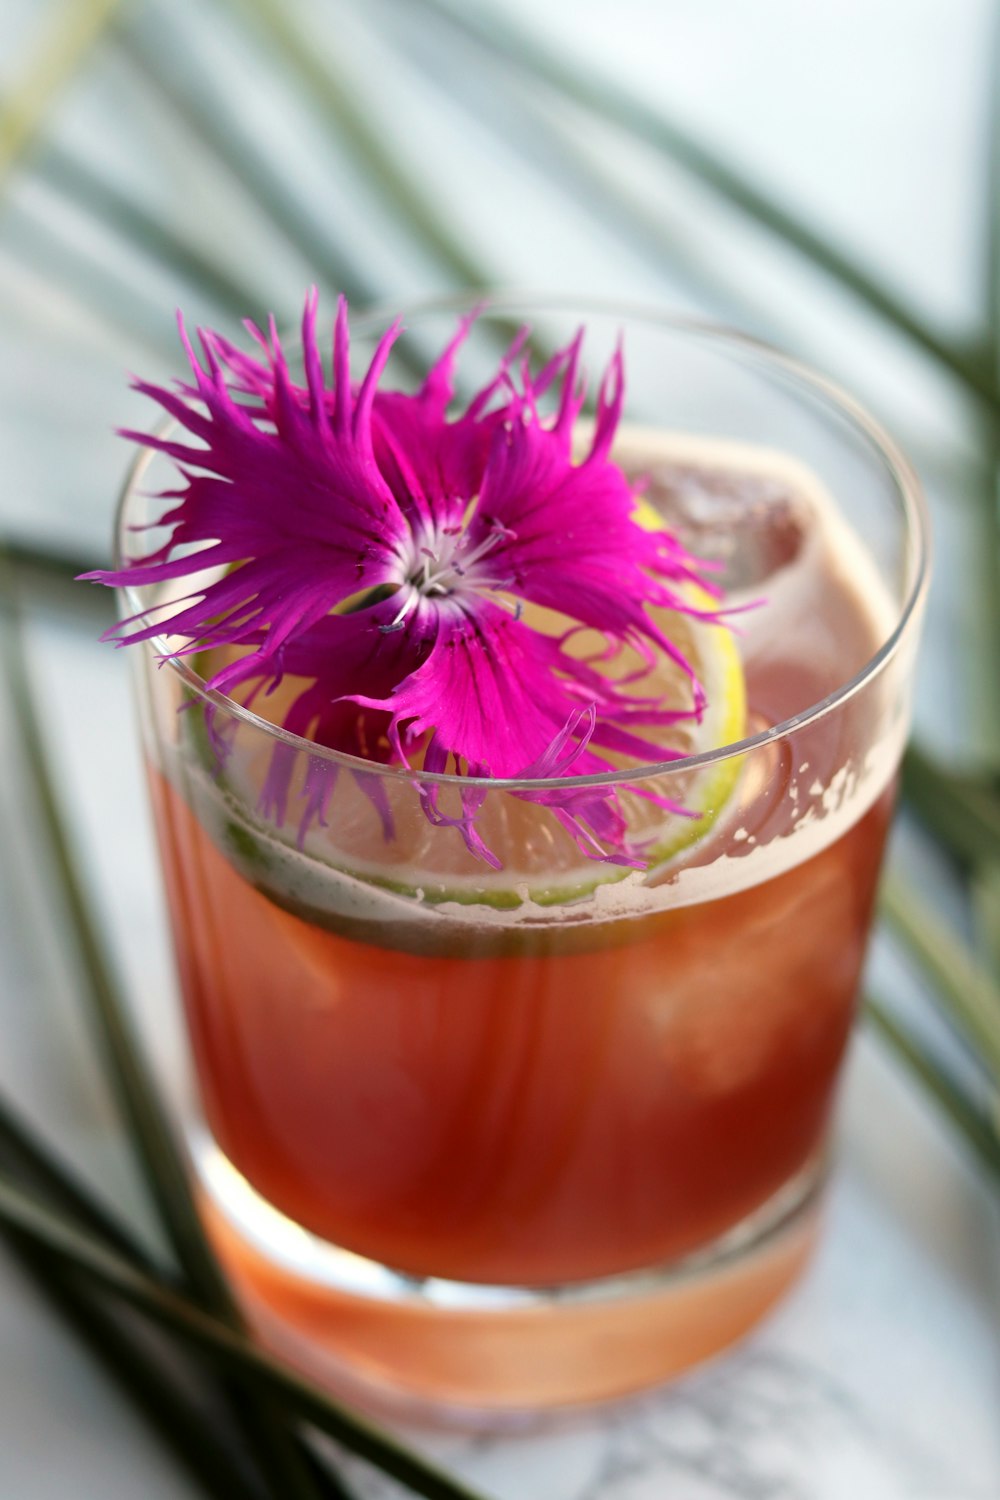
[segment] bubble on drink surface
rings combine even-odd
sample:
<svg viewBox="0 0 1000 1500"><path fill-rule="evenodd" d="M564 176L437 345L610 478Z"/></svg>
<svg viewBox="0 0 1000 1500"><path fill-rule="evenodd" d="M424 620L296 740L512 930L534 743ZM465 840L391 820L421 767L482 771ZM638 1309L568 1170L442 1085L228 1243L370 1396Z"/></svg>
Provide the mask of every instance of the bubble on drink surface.
<svg viewBox="0 0 1000 1500"><path fill-rule="evenodd" d="M712 576L730 594L762 587L772 577L795 562L805 546L813 519L809 504L784 475L666 460L653 461L645 468L646 496L688 548L702 560L718 564L720 570Z"/></svg>

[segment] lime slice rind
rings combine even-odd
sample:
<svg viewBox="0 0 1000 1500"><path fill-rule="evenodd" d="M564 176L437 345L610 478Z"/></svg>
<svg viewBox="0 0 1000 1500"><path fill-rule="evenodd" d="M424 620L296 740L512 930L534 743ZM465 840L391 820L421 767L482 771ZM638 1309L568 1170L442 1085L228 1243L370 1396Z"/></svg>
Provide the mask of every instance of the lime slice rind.
<svg viewBox="0 0 1000 1500"><path fill-rule="evenodd" d="M514 910L528 903L541 908L567 907L591 895L598 886L618 882L634 872L630 867L587 859L541 806L533 806L529 818L511 793L491 792L485 810L483 835L504 866L496 873L484 866L473 869L458 830L435 828L412 808L405 821L421 825L415 846L411 828L407 859L393 859L392 840L385 846L385 860L366 857L381 834L347 829L334 792L331 828L314 826L300 842L294 818L282 829L262 817L255 808L270 748L262 756L250 754L242 775L238 744L227 763L220 766L206 726L207 704L196 702L182 712L182 739L207 782L197 790L198 813L224 854L246 879L284 904L278 882L295 883L295 862L311 871L311 884L319 886L319 873L421 903ZM623 767L622 798L635 847L646 863L645 879L660 881L671 865L686 857L716 829L727 805L732 805L744 758L733 756L694 771L676 770L659 779L658 790L696 816L652 810L656 805L627 789L628 766ZM666 633L682 646L704 688L707 702L700 721L684 725L680 747L687 756L740 742L745 733L747 709L743 670L734 634L724 623L656 610ZM650 530L663 525L660 516L645 500L636 501L635 521ZM692 606L712 612L717 601L693 584L684 589ZM205 679L215 670L207 652L193 657L191 665ZM251 751L264 744L262 731L249 730ZM318 904L337 903L338 893L332 890ZM452 853L467 869L448 868ZM348 847L352 836L365 852Z"/></svg>
<svg viewBox="0 0 1000 1500"><path fill-rule="evenodd" d="M278 886L292 877L295 863L309 867L311 885L318 885L320 870L328 880L342 879L430 905L449 903L513 911L527 903L543 908L569 906L590 896L598 885L618 882L633 872L629 867L593 861L580 854L578 862L544 875L518 868L516 858L507 858L501 871L450 872L440 868L441 839L461 840L458 830L427 829L434 842L436 868L426 867L417 859L394 871L388 858L384 864L336 847L336 793L332 828L311 829L300 848L294 823L280 829L256 813L257 789L238 785L238 749L228 766L220 767L207 732L204 704L195 703L181 714L186 748L199 767L198 814L222 852L249 882L287 905ZM663 791L697 816L665 813L659 831L648 823L635 842L646 862L646 878L660 880L671 865L691 853L714 829L734 795L743 759L736 756L692 773L679 772L664 778ZM709 702L695 733L697 751L739 741L745 729L746 703L742 670L735 641L725 625L699 621L690 627L700 646L696 662ZM307 905L337 904L337 894L331 891ZM642 800L625 787L621 794L637 808ZM534 818L545 817L539 807ZM493 797L512 797L498 791Z"/></svg>

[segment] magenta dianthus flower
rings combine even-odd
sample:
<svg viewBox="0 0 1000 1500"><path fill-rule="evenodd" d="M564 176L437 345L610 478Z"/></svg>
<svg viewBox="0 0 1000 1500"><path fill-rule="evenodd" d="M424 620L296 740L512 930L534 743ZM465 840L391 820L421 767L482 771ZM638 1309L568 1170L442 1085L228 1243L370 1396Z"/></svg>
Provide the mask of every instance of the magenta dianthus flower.
<svg viewBox="0 0 1000 1500"><path fill-rule="evenodd" d="M168 542L120 570L87 575L105 584L159 586L199 573L197 591L178 601L168 623L175 656L234 646L208 686L253 698L287 675L306 682L282 721L295 734L352 755L463 776L548 779L608 770L623 757L641 763L672 758L656 737L657 728L701 714L705 697L694 671L651 613L660 608L699 614L686 584L704 584L693 560L669 531L637 524L635 489L609 456L623 404L623 355L616 351L603 377L582 456L573 441L585 395L580 365L583 331L533 376L521 335L502 360L496 375L459 413L452 413L455 363L474 318L466 318L414 396L378 387L401 324L388 328L359 384L350 379L347 304L340 298L334 332L332 382L325 380L316 334L316 295L307 298L301 330L305 385L293 381L273 321L266 335L248 323L261 355L249 356L212 331L200 331L201 357L180 329L194 379L168 388L136 381L189 435L122 434L173 459L182 485L163 494ZM520 794L548 806L589 856L638 864L613 787L528 790ZM579 630L599 631L611 654L629 646L648 664L666 652L690 684L690 706L666 708L638 671L616 680L569 646ZM432 790L422 793L429 818L458 826L470 848L495 864L475 830L483 791L471 785L463 791L461 817L445 817ZM164 634L139 614L108 632L120 645ZM279 817L284 803L280 754L264 794ZM537 623L554 616L562 618L559 634ZM320 814L329 786L311 795Z"/></svg>

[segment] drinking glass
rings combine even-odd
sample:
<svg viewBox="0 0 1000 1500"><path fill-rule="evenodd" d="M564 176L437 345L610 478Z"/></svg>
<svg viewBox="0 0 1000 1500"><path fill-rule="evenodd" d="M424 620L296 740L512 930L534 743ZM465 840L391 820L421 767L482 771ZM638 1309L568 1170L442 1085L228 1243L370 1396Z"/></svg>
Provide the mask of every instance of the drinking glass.
<svg viewBox="0 0 1000 1500"><path fill-rule="evenodd" d="M927 568L924 508L913 474L890 440L848 395L772 349L727 330L630 306L491 297L462 354L459 378L473 390L487 378L512 327L528 322L538 350L561 346L584 323L587 367L597 371L623 338L628 392L615 455L692 550L715 564L733 612L714 661L717 692L738 693L741 654L749 705L738 742L706 746L692 729L684 758L556 782L456 778L351 758L278 728L278 703L245 706L204 687L201 657L168 659L171 599L130 588L122 607L163 621L163 638L136 650L143 733L192 1064L190 1086L178 1100L207 1226L252 1322L266 1341L335 1387L438 1408L496 1412L602 1400L657 1382L726 1346L756 1323L803 1269L815 1238L837 1081L850 1031L907 715ZM656 793L699 813L686 821L631 790L621 792L660 854L647 872L587 860L534 791L587 783ZM452 298L411 311L382 384L410 390L472 301ZM164 458L143 451L127 483L117 532L120 566L154 528L171 474ZM474 788L478 826L504 857L501 872L474 858L450 823ZM356 370L387 319L354 320Z"/></svg>

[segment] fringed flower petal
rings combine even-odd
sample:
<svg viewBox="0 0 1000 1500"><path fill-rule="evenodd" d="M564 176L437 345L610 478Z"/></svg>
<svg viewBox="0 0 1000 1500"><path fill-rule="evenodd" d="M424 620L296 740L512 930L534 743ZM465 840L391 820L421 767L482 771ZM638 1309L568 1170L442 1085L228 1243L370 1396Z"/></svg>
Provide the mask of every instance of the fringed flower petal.
<svg viewBox="0 0 1000 1500"><path fill-rule="evenodd" d="M137 381L136 388L153 398L203 446L128 430L123 434L141 445L164 453L181 465L186 484L159 523L172 531L166 546L118 571L100 571L86 576L106 584L154 586L194 573L219 572L201 591L199 607L172 621L174 631L212 642L244 640L252 630L266 629L266 652L273 653L286 638L325 617L344 597L395 579L409 528L374 459L370 401L397 331L391 328L379 343L361 391L353 392L347 367L346 305L341 301L337 324L333 410L329 409L316 346L314 299L308 301L303 322L303 344L309 381L306 391L293 385L277 333L270 331L270 381L263 419L233 399L212 337L203 336L204 367L181 330L196 382L173 391ZM119 623L108 635L122 643L154 633L135 626L140 616ZM205 631L196 631L198 612Z"/></svg>
<svg viewBox="0 0 1000 1500"><path fill-rule="evenodd" d="M302 684L285 708L283 723L293 734L369 762L397 762L419 772L545 780L584 776L627 760L664 761L663 729L702 712L705 695L694 670L653 611L671 609L716 618L715 610L693 608L688 584L707 585L673 534L637 521L635 488L609 458L624 399L623 353L616 351L601 383L585 453L574 453L585 394L581 370L582 332L533 376L521 332L464 410L454 411L457 361L476 315L465 318L415 394L378 388L400 326L384 333L359 384L351 381L346 303L338 303L329 383L323 373L312 292L301 323L304 384L293 380L276 330L249 327L258 351L248 355L217 334L203 330L199 356L180 327L193 378L171 388L136 382L180 427L180 435L124 434L174 461L182 483L163 495L168 541L119 570L87 575L107 584L139 583L165 591L172 654L220 648L210 685L256 703L287 677ZM516 793L549 809L588 857L639 864L615 789L567 785ZM461 813L444 812L433 782L419 784L425 813L432 824L457 828L472 851L495 866L476 825L485 792L472 782L460 788ZM325 818L338 773L336 764L314 755L305 778L299 833ZM289 814L292 755L280 746L263 789L264 811L281 823ZM688 703L665 703L649 686L651 670L665 652L688 682ZM146 613L124 621L110 633L120 644L163 634ZM389 804L377 773L355 773L391 836ZM580 630L597 631L604 647L588 658L573 646ZM625 648L638 665L615 676L607 666ZM176 581L191 578L190 591L179 599Z"/></svg>

